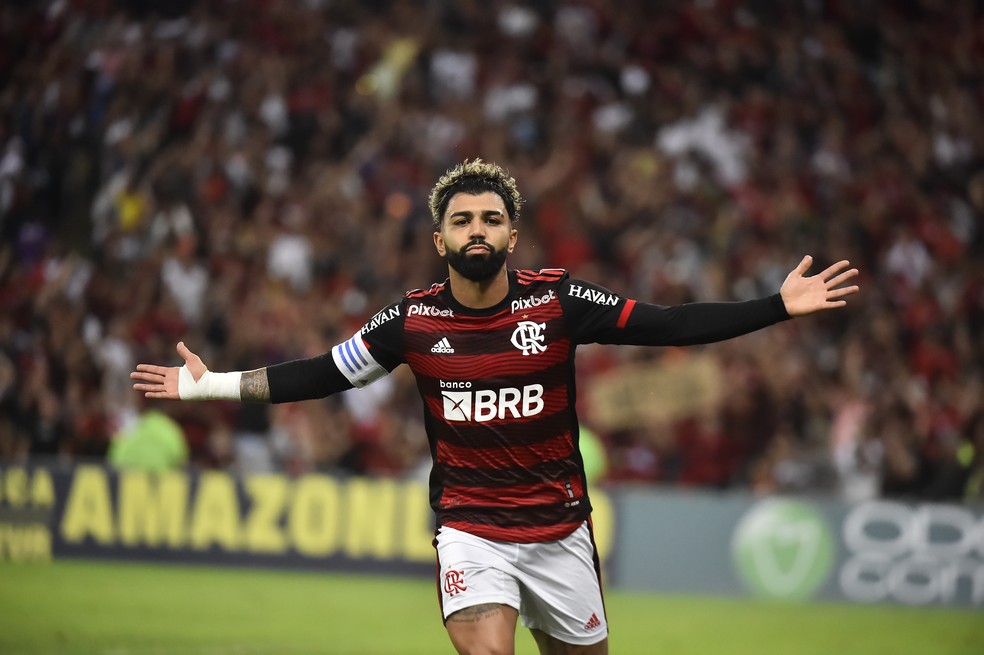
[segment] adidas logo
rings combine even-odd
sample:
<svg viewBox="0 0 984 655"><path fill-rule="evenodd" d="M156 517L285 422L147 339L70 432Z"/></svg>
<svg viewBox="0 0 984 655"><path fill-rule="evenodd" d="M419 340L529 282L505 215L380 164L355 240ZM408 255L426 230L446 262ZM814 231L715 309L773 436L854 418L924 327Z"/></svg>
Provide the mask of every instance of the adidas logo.
<svg viewBox="0 0 984 655"><path fill-rule="evenodd" d="M597 616L597 615L593 613L590 618L584 626L584 629L588 631L596 629L601 626L601 622Z"/></svg>
<svg viewBox="0 0 984 655"><path fill-rule="evenodd" d="M454 348L450 344L447 338L445 337L439 341L432 346L431 351L432 353L447 354L451 354L455 352Z"/></svg>

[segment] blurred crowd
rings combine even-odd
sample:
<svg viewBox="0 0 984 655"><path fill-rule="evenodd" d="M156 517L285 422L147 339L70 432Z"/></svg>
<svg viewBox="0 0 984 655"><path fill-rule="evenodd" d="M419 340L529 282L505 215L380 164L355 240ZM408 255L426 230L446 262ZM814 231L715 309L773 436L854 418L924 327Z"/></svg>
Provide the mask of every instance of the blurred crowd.
<svg viewBox="0 0 984 655"><path fill-rule="evenodd" d="M481 157L509 168L525 197L514 267L560 267L636 299L661 304L750 298L774 293L804 253L815 256L814 273L842 258L860 268L862 292L843 310L792 321L729 342L680 350L589 346L579 352L579 386L606 372L701 355L711 358L722 385L714 405L616 429L599 428L587 406L580 416L604 446L604 480L775 493L827 493L854 500L873 497L984 500L984 12L974 0L820 1L646 0L205 0L201 1L23 0L0 6L0 460L102 458L146 412L161 410L183 429L189 465L244 471L341 471L386 475L420 475L430 460L413 379L404 367L373 386L320 401L275 406L147 402L132 391L128 374L137 362L177 365L175 343L183 339L214 370L245 370L325 352L406 291L446 277L446 267L433 251L427 195L438 175L464 158Z"/></svg>

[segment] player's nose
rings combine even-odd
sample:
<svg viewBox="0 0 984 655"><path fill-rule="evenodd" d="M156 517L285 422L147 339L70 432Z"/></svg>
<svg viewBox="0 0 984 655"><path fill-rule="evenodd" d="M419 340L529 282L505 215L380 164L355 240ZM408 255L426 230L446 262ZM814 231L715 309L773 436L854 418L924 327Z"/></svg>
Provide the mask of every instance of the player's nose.
<svg viewBox="0 0 984 655"><path fill-rule="evenodd" d="M471 221L469 228L469 238L473 240L476 239L480 239L484 240L487 234L487 229L484 221L476 219L476 220Z"/></svg>

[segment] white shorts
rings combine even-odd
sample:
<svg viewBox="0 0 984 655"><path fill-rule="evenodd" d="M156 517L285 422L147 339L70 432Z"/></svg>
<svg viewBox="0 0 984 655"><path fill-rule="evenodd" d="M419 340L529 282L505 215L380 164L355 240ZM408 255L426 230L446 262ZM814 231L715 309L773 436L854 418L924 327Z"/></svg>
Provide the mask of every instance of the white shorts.
<svg viewBox="0 0 984 655"><path fill-rule="evenodd" d="M491 541L448 527L440 528L435 539L438 561L438 585L444 619L458 610L485 603L505 604L517 610L525 627L542 631L564 642L577 645L589 645L604 640L608 632L595 549L589 526L587 522L562 540L542 543L516 543Z"/></svg>

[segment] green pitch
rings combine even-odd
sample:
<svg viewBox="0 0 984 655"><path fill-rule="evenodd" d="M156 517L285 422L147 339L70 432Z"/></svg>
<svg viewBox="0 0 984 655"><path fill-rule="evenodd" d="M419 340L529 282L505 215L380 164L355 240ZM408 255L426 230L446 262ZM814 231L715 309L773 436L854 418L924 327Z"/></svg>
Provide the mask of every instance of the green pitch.
<svg viewBox="0 0 984 655"><path fill-rule="evenodd" d="M318 653L333 655L402 655L454 653L439 621L435 587L427 581L317 573L290 573L183 566L59 561L48 564L0 564L0 653L7 655L261 655L302 655ZM607 595L612 654L735 655L979 655L984 652L984 615L979 612L837 605L786 605L739 600L639 595L612 592ZM535 655L533 641L522 628L517 637L517 655Z"/></svg>

